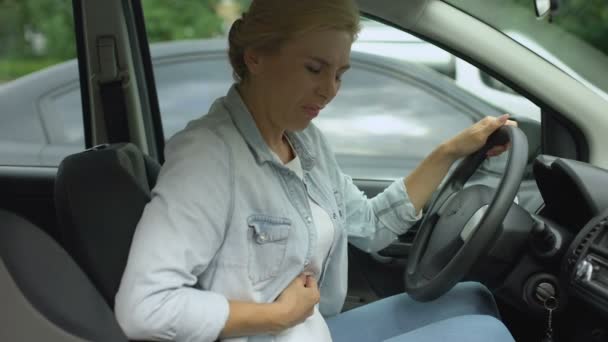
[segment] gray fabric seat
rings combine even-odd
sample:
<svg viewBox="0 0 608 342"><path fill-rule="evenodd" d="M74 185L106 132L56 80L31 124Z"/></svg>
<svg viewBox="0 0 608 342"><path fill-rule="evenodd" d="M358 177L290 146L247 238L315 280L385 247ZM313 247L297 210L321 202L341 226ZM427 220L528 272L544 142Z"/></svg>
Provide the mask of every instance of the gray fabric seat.
<svg viewBox="0 0 608 342"><path fill-rule="evenodd" d="M90 281L73 260L51 237L26 220L10 212L0 210L0 306L0 341L124 341L128 340L116 321L110 308Z"/></svg>
<svg viewBox="0 0 608 342"><path fill-rule="evenodd" d="M150 189L154 186L160 167L157 162L146 156L131 142L109 145L105 145L66 157L61 163L57 174L55 190L55 201L61 241L66 249L89 277L110 306L114 307L114 300L127 260L133 234L144 207L150 199Z"/></svg>

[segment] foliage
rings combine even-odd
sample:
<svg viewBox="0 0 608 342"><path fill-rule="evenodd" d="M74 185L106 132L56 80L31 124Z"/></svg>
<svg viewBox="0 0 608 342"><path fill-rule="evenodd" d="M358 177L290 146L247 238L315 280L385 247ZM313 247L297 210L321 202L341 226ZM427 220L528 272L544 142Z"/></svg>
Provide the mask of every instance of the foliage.
<svg viewBox="0 0 608 342"><path fill-rule="evenodd" d="M71 0L0 0L0 80L10 79L29 72L37 66L45 66L50 61L72 59L76 54ZM223 18L218 15L218 5L225 4L225 0L142 0L149 42L153 42L180 39L205 38L223 34L227 28ZM608 54L608 6L605 0L561 0L558 14L554 19L554 23L573 33ZM243 9L247 8L251 0L232 0L233 5ZM533 0L509 0L530 7Z"/></svg>
<svg viewBox="0 0 608 342"><path fill-rule="evenodd" d="M560 7L554 18L554 23L564 28L579 37L580 37L608 55L608 3L604 0L570 0L560 2Z"/></svg>
<svg viewBox="0 0 608 342"><path fill-rule="evenodd" d="M605 0L559 0L557 9L552 17L552 23L561 27L567 31L584 40L608 55L608 2ZM532 10L533 0L511 0L523 6L528 6Z"/></svg>
<svg viewBox="0 0 608 342"><path fill-rule="evenodd" d="M28 59L21 58L19 59L0 59L0 82L7 81L42 69L59 63L64 60L58 59L40 59L42 58Z"/></svg>
<svg viewBox="0 0 608 342"><path fill-rule="evenodd" d="M146 29L148 33L148 38L150 42L185 39L204 38L208 38L223 33L222 28L222 19L214 12L219 0L214 0L180 1L176 0L172 1L162 0L144 0L143 5L146 23Z"/></svg>
<svg viewBox="0 0 608 342"><path fill-rule="evenodd" d="M74 30L71 0L40 0L30 1L8 0L0 0L0 56L4 57L25 58L31 58L44 54L49 57L60 59L74 58L75 54Z"/></svg>

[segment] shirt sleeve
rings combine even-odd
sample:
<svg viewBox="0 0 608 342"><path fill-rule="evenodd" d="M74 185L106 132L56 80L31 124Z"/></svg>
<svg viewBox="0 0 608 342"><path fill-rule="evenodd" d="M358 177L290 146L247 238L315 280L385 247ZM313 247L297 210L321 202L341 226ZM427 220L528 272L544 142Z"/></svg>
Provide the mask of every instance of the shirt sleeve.
<svg viewBox="0 0 608 342"><path fill-rule="evenodd" d="M421 212L417 215L414 207L407 193L403 178L396 180L380 194L371 199L367 198L363 192L358 189L349 176L343 175L342 188L344 197L346 228L349 235L349 241L362 250L369 252L373 252L383 249L404 233L421 218Z"/></svg>
<svg viewBox="0 0 608 342"><path fill-rule="evenodd" d="M224 239L226 222L230 207L230 164L229 153L223 141L211 131L204 132L198 131L182 131L168 143L166 150L167 159L160 173L156 187L152 190L152 198L145 208L134 235L126 268L115 301L115 311L118 322L130 339L142 340L215 341L223 328L229 315L229 301L221 294L197 288L198 276L205 271Z"/></svg>
<svg viewBox="0 0 608 342"><path fill-rule="evenodd" d="M342 172L329 143L318 128L311 126L315 131L314 135L316 139L314 143L320 143L320 152L329 165L328 170L337 189L335 189L340 195L345 211L343 216L345 227L349 237L349 241L357 247L367 252L376 252L386 247L416 223L420 219L421 214L416 215L414 207L408 195L403 178L397 179L381 193L370 199L355 185L351 177Z"/></svg>

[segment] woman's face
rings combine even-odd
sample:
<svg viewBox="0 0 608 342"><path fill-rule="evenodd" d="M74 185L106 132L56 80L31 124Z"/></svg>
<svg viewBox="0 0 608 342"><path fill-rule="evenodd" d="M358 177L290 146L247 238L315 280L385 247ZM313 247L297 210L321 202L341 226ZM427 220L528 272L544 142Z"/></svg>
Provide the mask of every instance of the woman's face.
<svg viewBox="0 0 608 342"><path fill-rule="evenodd" d="M260 103L263 107L264 114L273 126L282 130L297 131L306 128L309 124L320 112L336 95L340 87L342 74L349 68L349 63L352 40L350 34L344 31L331 30L306 33L285 43L277 53L259 55L253 71L250 64L250 73L254 86L263 90Z"/></svg>

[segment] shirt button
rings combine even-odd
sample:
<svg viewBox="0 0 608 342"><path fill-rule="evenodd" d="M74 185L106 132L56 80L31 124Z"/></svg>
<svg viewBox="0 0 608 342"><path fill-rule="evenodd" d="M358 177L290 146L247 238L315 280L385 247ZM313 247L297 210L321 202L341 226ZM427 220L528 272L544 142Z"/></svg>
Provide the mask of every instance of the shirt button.
<svg viewBox="0 0 608 342"><path fill-rule="evenodd" d="M267 236L266 233L262 233L259 235L259 239L261 242L265 242L267 240Z"/></svg>
<svg viewBox="0 0 608 342"><path fill-rule="evenodd" d="M312 220L310 216L307 216L306 219L307 223L310 223L308 224L312 223Z"/></svg>

